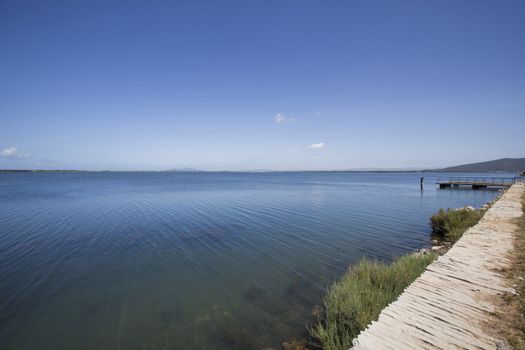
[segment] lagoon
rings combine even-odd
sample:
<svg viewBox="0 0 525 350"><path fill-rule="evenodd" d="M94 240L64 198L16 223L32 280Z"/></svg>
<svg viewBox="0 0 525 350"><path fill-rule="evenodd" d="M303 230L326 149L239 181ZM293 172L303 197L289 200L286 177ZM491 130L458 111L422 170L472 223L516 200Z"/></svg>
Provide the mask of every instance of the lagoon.
<svg viewBox="0 0 525 350"><path fill-rule="evenodd" d="M363 256L387 261L399 255L430 245L429 216L441 207L480 206L496 197L497 191L439 190L433 183L444 174L315 172L249 173L0 173L0 349L248 349L279 348L283 341L303 335L329 284ZM425 176L425 188L420 192L419 179ZM484 176L480 174L460 174L464 176Z"/></svg>

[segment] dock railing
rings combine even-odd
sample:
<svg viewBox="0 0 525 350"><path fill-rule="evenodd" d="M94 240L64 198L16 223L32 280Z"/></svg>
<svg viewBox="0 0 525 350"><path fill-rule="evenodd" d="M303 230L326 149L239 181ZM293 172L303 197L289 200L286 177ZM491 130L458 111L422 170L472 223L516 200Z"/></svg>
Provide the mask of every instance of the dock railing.
<svg viewBox="0 0 525 350"><path fill-rule="evenodd" d="M471 186L474 188L499 187L509 187L517 182L525 181L523 177L491 177L485 176L483 177L442 177L438 178L436 183L442 188L451 187L467 186Z"/></svg>

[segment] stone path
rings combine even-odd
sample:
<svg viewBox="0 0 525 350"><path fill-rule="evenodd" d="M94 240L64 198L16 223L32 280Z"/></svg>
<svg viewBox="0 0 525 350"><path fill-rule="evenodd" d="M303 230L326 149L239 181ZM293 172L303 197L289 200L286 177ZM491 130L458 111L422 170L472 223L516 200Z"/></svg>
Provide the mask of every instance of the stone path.
<svg viewBox="0 0 525 350"><path fill-rule="evenodd" d="M468 230L458 242L445 254L428 266L427 270L406 289L398 299L382 311L377 321L371 323L354 341L352 350L409 349L496 349L498 341L485 332L482 323L487 320L487 316L494 308L490 301L491 297L509 290L502 275L499 271L509 264L508 255L512 248L513 233L516 228L516 218L521 217L521 196L525 188L525 184L515 184L490 208L479 223Z"/></svg>

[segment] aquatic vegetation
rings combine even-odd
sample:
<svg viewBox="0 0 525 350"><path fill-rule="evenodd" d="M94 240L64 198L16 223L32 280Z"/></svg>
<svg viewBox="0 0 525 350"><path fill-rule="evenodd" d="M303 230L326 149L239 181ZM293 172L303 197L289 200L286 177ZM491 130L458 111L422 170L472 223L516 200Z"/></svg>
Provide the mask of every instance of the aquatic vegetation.
<svg viewBox="0 0 525 350"><path fill-rule="evenodd" d="M305 339L297 340L295 337L290 340L282 343L282 346L283 350L308 350L308 341Z"/></svg>
<svg viewBox="0 0 525 350"><path fill-rule="evenodd" d="M268 313L276 315L282 313L286 306L286 305L277 300L266 290L260 287L252 287L243 293L243 298L253 306L259 309L261 313Z"/></svg>
<svg viewBox="0 0 525 350"><path fill-rule="evenodd" d="M316 288L316 284L312 281L304 278L294 278L288 287L283 297L284 301L289 304L294 303L292 304L308 305L313 300L318 299L322 297L323 290L320 288Z"/></svg>
<svg viewBox="0 0 525 350"><path fill-rule="evenodd" d="M243 297L249 302L253 304L258 304L262 302L265 302L268 297L267 293L263 288L257 287L252 287L243 293Z"/></svg>
<svg viewBox="0 0 525 350"><path fill-rule="evenodd" d="M162 311L159 315L160 320L165 323L169 323L173 322L176 318L176 314L174 312L170 311Z"/></svg>
<svg viewBox="0 0 525 350"><path fill-rule="evenodd" d="M350 349L353 338L357 336L369 323L377 318L384 307L396 299L410 283L416 279L438 255L430 253L423 255L415 254L402 256L390 264L363 259L346 273L343 278L332 285L324 299L325 309L318 321L309 331L315 345L328 350Z"/></svg>
<svg viewBox="0 0 525 350"><path fill-rule="evenodd" d="M219 322L215 324L215 331L221 343L231 349L253 349L257 348L258 344L258 340L257 333L252 329L248 327L237 324L232 325L228 323Z"/></svg>
<svg viewBox="0 0 525 350"><path fill-rule="evenodd" d="M456 242L468 228L476 224L482 217L485 211L466 207L467 208L453 209L441 209L431 217L430 221L433 234L445 241L452 243Z"/></svg>

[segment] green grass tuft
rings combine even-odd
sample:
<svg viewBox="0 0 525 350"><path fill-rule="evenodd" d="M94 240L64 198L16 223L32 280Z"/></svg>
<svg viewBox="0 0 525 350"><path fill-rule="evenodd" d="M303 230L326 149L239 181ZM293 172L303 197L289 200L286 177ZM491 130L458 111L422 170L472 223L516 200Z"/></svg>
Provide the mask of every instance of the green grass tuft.
<svg viewBox="0 0 525 350"><path fill-rule="evenodd" d="M321 319L310 330L310 335L321 348L328 350L350 349L353 338L357 336L369 323L377 318L384 307L396 299L410 283L414 281L437 256L433 254L418 255L413 254L400 257L392 264L386 264L363 259L355 267L348 271L342 279L332 285L325 297L325 311Z"/></svg>
<svg viewBox="0 0 525 350"><path fill-rule="evenodd" d="M431 217L431 222L432 232L440 238L448 242L453 243L457 241L468 228L476 224L480 220L484 213L482 210L471 210L464 208L460 209L446 209L448 210L441 209Z"/></svg>

